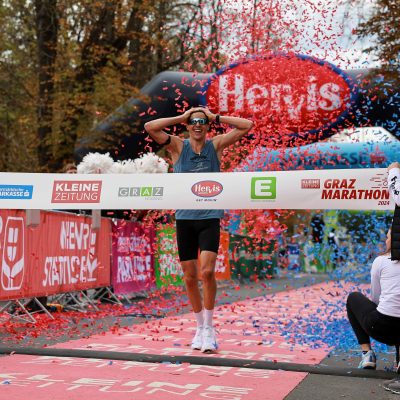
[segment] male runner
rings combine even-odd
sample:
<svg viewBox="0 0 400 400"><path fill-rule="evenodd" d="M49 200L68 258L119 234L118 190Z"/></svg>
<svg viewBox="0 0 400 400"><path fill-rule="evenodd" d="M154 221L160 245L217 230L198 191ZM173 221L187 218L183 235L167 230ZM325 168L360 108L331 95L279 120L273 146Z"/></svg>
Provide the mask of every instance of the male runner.
<svg viewBox="0 0 400 400"><path fill-rule="evenodd" d="M192 342L192 349L197 349L203 352L211 352L216 351L218 347L212 322L216 293L215 265L219 246L220 230L220 220L223 216L223 210L176 210L176 228L178 249L188 296L197 320L197 330ZM197 107L191 109L176 117L156 119L145 124L145 129L152 138L158 143L164 145L171 155L174 169L174 173L191 173L220 172L220 161L223 150L241 139L252 128L252 122L242 118L213 114L206 108ZM207 140L206 137L212 121L229 125L234 128L230 131ZM163 129L174 124L185 124L189 135L189 139L183 140L178 137L167 134ZM199 248L200 250L200 271L203 284L203 302L198 285L197 261Z"/></svg>

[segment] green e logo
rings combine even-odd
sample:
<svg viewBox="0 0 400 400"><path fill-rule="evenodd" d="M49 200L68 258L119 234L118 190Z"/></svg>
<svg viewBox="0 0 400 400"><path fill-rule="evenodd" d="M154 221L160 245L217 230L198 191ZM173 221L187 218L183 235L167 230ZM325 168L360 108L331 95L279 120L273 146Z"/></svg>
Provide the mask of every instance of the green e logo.
<svg viewBox="0 0 400 400"><path fill-rule="evenodd" d="M276 177L264 177L260 178L254 177L251 180L251 199L276 199Z"/></svg>

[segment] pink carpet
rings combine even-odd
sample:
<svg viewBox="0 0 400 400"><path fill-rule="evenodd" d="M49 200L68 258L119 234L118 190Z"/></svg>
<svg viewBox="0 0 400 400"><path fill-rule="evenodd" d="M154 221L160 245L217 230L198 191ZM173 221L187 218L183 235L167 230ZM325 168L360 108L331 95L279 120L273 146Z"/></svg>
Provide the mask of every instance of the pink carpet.
<svg viewBox="0 0 400 400"><path fill-rule="evenodd" d="M165 400L181 398L195 399L254 400L281 400L304 379L306 373L249 369L243 368L198 366L189 364L161 364L106 360L13 355L0 358L0 399L60 400L75 399L161 399ZM338 293L333 284L328 283L223 305L216 310L216 324L220 348L217 354L206 356L211 357L234 358L312 364L317 364L328 354L329 348L311 349L303 344L289 343L279 334L288 322L298 319L305 319L317 314L328 298L330 302L342 299L342 294ZM129 352L136 353L170 355L204 355L197 351L192 351L189 345L195 325L191 314L146 322L129 328L64 343L53 346L58 348Z"/></svg>

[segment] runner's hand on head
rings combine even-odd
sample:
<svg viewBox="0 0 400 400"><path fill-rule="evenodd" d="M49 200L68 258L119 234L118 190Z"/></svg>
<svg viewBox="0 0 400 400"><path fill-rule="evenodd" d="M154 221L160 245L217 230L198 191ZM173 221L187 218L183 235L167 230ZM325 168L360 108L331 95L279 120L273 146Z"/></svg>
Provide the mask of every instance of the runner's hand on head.
<svg viewBox="0 0 400 400"><path fill-rule="evenodd" d="M182 118L184 122L188 122L187 121L189 118L190 114L194 113L195 112L200 112L204 113L208 116L209 120L210 118L206 113L206 109L209 113L208 109L207 109L203 107L194 107L189 109L184 113L182 114Z"/></svg>
<svg viewBox="0 0 400 400"><path fill-rule="evenodd" d="M216 114L214 114L206 107L202 107L201 109L200 107L200 111L204 112L206 115L210 122L214 121L216 117Z"/></svg>
<svg viewBox="0 0 400 400"><path fill-rule="evenodd" d="M191 113L198 111L204 112L204 109L200 107L194 107L185 111L182 115L182 119L186 122L188 120Z"/></svg>

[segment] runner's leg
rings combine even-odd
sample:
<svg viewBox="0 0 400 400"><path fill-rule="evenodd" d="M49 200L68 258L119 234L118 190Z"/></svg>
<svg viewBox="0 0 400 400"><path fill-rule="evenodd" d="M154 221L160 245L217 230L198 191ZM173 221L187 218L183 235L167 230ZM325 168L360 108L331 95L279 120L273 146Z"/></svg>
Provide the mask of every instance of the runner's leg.
<svg viewBox="0 0 400 400"><path fill-rule="evenodd" d="M213 252L204 250L200 254L200 267L203 284L204 308L207 310L213 310L215 305L215 301L217 289L215 274L215 267L217 255L218 254Z"/></svg>
<svg viewBox="0 0 400 400"><path fill-rule="evenodd" d="M192 306L194 313L198 313L202 311L202 300L201 295L198 284L197 264L197 260L190 260L186 261L181 262L184 275L184 279L187 293L190 303Z"/></svg>

